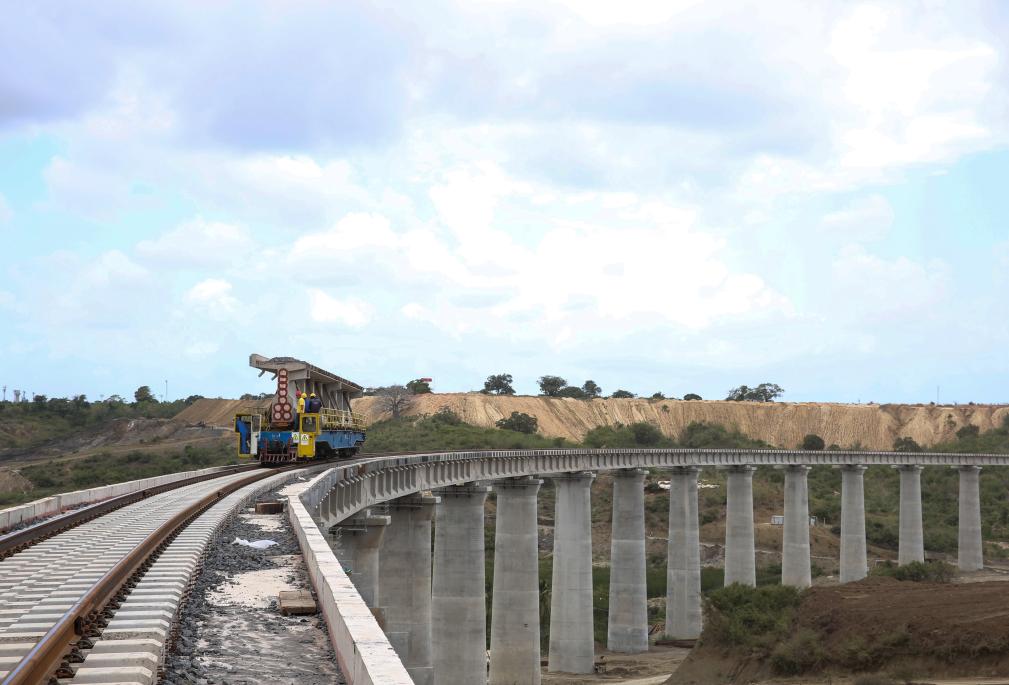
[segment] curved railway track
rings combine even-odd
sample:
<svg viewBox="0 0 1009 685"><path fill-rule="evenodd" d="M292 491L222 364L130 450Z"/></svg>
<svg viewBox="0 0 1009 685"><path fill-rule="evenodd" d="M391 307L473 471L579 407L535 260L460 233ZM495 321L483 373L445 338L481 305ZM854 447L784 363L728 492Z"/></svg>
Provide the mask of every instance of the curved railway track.
<svg viewBox="0 0 1009 685"><path fill-rule="evenodd" d="M215 478L180 484L165 491L130 494L133 501L110 501L59 517L0 539L8 556L0 564L0 681L5 685L37 685L57 678L75 683L155 683L175 613L212 534L244 499L289 477L290 471L324 465L318 462L277 469L243 467Z"/></svg>

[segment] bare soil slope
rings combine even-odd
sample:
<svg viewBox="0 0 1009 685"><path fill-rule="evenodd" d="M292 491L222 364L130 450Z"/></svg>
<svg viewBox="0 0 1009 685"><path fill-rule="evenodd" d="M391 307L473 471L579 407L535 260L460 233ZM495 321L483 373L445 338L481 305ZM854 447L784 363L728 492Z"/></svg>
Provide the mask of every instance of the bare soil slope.
<svg viewBox="0 0 1009 685"><path fill-rule="evenodd" d="M174 421L188 425L201 425L233 428L235 415L245 408L252 407L268 407L272 400L237 400L204 398L198 400L175 416Z"/></svg>
<svg viewBox="0 0 1009 685"><path fill-rule="evenodd" d="M803 598L792 631L812 631L825 659L813 672L841 674L856 671L901 672L921 676L1009 676L1009 586L1003 581L937 585L924 583L900 582L889 578L871 577L863 581L844 585L812 587ZM707 643L703 640L667 682L674 685L752 682L772 675L769 662L750 653L737 654Z"/></svg>
<svg viewBox="0 0 1009 685"><path fill-rule="evenodd" d="M542 435L578 441L594 427L619 423L652 422L669 436L676 436L691 422L702 421L737 427L744 434L780 447L795 447L810 433L820 435L827 443L848 447L860 444L863 448L885 450L891 448L896 437L908 436L925 446L955 438L956 429L968 424L976 425L983 431L1000 426L1003 416L1009 414L1009 406L977 405L942 406L924 405L857 405L818 403L768 403L709 401L654 401L639 399L598 399L589 401L528 396L497 396L474 393L418 395L408 414L432 414L446 406L469 423L492 428L496 421L516 411L536 416ZM355 401L355 410L363 413L373 422L390 416L380 408L380 398L365 397ZM199 401L186 411L197 410Z"/></svg>

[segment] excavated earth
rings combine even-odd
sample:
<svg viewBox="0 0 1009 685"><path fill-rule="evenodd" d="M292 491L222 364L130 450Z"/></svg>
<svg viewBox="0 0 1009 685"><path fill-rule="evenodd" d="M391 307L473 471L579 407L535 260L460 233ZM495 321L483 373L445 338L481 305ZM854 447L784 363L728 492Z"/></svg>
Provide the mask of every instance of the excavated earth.
<svg viewBox="0 0 1009 685"><path fill-rule="evenodd" d="M540 434L580 441L591 428L619 423L626 424L643 421L655 424L667 435L676 436L691 422L702 421L736 428L746 435L780 447L790 448L798 446L806 434L818 434L828 443L850 448L859 444L864 449L890 450L896 438L907 436L926 446L953 439L958 429L967 424L978 426L982 432L997 427L1009 412L1009 405L861 405L814 403L646 400L642 399L606 399L582 400L525 396L498 396L475 393L418 394L406 413L412 415L432 414L444 407L450 408L469 424L490 427L516 410L537 417ZM354 409L365 414L370 422L390 417L382 408L381 398L371 396L355 400Z"/></svg>
<svg viewBox="0 0 1009 685"><path fill-rule="evenodd" d="M871 577L854 584L812 587L804 596L793 624L792 633L811 630L826 655L825 662L802 678L785 679L781 682L827 682L868 672L877 672L899 678L930 682L943 677L1009 677L1009 585L1004 580L947 584L900 582L891 578ZM769 659L753 653L740 653L707 643L703 640L667 682L671 685L711 685L723 683L775 682Z"/></svg>

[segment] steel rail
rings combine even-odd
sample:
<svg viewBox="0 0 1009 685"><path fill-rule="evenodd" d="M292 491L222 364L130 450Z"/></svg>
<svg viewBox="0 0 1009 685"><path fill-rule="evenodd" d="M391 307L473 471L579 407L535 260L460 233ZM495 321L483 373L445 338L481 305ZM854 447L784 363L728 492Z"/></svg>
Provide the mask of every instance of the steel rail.
<svg viewBox="0 0 1009 685"><path fill-rule="evenodd" d="M90 590L73 605L4 679L1 685L37 685L48 682L50 678L61 666L65 656L84 635L89 624L98 622L100 612L110 603L148 559L156 551L186 524L227 495L245 486L283 471L305 468L312 465L299 464L287 469L266 469L225 485L174 515L140 543L92 586Z"/></svg>
<svg viewBox="0 0 1009 685"><path fill-rule="evenodd" d="M276 468L263 466L257 462L242 464L212 473L188 478L109 498L65 513L50 517L28 527L0 535L0 561L41 541L123 507L135 503L152 496L197 483L245 471L251 471L261 467L270 468L273 473L277 472ZM429 453L425 451L403 451L385 453L363 454L351 459L318 459L298 463L299 467L335 462L342 465L352 463L358 459L393 456L404 456Z"/></svg>
<svg viewBox="0 0 1009 685"><path fill-rule="evenodd" d="M171 482L103 500L97 503L46 519L34 525L0 536L0 561L13 554L52 536L70 529L123 507L135 503L152 496L197 483L258 468L258 464L238 465L233 468Z"/></svg>

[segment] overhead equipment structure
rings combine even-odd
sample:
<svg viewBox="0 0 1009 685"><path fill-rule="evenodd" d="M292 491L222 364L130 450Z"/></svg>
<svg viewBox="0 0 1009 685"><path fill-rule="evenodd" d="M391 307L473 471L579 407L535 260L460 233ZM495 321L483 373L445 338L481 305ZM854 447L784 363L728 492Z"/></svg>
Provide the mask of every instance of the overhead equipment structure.
<svg viewBox="0 0 1009 685"><path fill-rule="evenodd" d="M350 400L363 395L363 387L304 361L289 357L268 358L253 353L249 359L249 365L260 370L260 376L270 371L277 383L277 390L268 407L250 407L235 415L235 430L238 434L238 451L240 457L256 458L263 464L287 463L318 458L349 457L358 452L366 437L366 425L362 416L351 411ZM297 412L294 398L298 391L307 395L314 393L323 406L316 412Z"/></svg>

